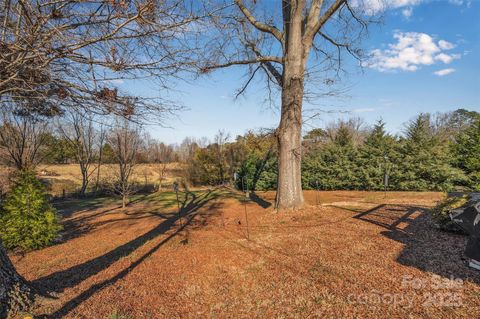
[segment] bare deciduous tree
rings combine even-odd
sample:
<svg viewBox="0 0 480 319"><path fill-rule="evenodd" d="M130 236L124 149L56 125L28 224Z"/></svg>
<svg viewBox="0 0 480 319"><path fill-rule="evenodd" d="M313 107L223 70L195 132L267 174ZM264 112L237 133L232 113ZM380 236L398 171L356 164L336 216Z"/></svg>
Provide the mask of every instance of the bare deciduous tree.
<svg viewBox="0 0 480 319"><path fill-rule="evenodd" d="M140 126L126 119L119 119L115 128L108 137L108 141L112 148L117 162L116 179L113 184L115 192L119 194L122 198L122 207L125 208L128 203L128 199L133 191L133 187L131 178L136 162L136 157L142 143L141 130Z"/></svg>
<svg viewBox="0 0 480 319"><path fill-rule="evenodd" d="M230 138L230 134L223 130L221 130L214 136L214 141L211 145L213 151L214 159L214 163L217 168L218 174L218 184L224 184L227 178L232 178L232 176L225 176L229 171L229 166L227 162L227 154L225 147L227 142Z"/></svg>
<svg viewBox="0 0 480 319"><path fill-rule="evenodd" d="M47 122L38 117L22 113L3 111L1 115L0 140L0 155L7 164L14 166L17 170L33 169L39 164L45 154L42 149L46 142Z"/></svg>
<svg viewBox="0 0 480 319"><path fill-rule="evenodd" d="M100 125L98 137L98 152L97 165L96 174L97 172L95 188L95 193L97 193L100 185L100 173L101 167L103 163L103 158L104 148L106 137L106 132L105 127L104 125Z"/></svg>
<svg viewBox="0 0 480 319"><path fill-rule="evenodd" d="M167 169L167 163L165 162L159 162L156 164L157 166L158 181L157 192L162 192L162 186L164 181L165 181Z"/></svg>
<svg viewBox="0 0 480 319"><path fill-rule="evenodd" d="M90 182L92 176L98 168L95 164L100 148L101 150L100 134L96 128L93 116L90 115L80 110L68 110L64 116L57 122L57 127L60 134L70 145L74 151L75 159L79 165L82 178L82 183L80 193L83 197Z"/></svg>
<svg viewBox="0 0 480 319"><path fill-rule="evenodd" d="M154 165L154 169L158 176L157 192L161 192L163 183L165 181L167 169L167 164L173 162L175 159L175 155L173 147L157 141L151 138L147 138L147 147L148 161Z"/></svg>
<svg viewBox="0 0 480 319"><path fill-rule="evenodd" d="M199 141L195 140L195 139L190 137L186 137L178 147L176 151L177 151L179 157L179 161L183 163L187 163L192 157L195 152L199 147ZM209 144L206 142L204 142L204 144Z"/></svg>
<svg viewBox="0 0 480 319"><path fill-rule="evenodd" d="M249 74L244 87L240 89L239 94L243 93L256 75L264 72L268 88L277 87L281 92L281 118L276 133L279 151L279 170L276 207L282 209L300 208L304 203L301 181L301 155L302 107L305 96L305 83L311 82L312 86L325 88L335 80L330 77L332 69L335 77L342 69L341 63L343 50L359 60L361 52L354 47L366 26L362 16L362 7L358 5L353 8L353 1L345 0L284 0L275 2L261 1L248 2L241 0L235 0L233 5L228 6L217 14L212 14L210 26L216 27L205 32L205 37L211 36L208 40L201 40L206 49L197 59L204 62L200 64L200 73L206 73L211 70L239 65L248 66ZM221 8L224 3L220 1L216 2Z"/></svg>
<svg viewBox="0 0 480 319"><path fill-rule="evenodd" d="M348 135L351 140L355 146L361 145L366 137L368 133L367 127L365 123L360 117L354 117L347 120L341 119L335 122L332 122L327 125L325 129L326 136L330 142L338 142L339 137L339 133L344 135Z"/></svg>
<svg viewBox="0 0 480 319"><path fill-rule="evenodd" d="M188 24L199 19L191 11L188 3L181 0L85 1L70 0L40 1L26 0L0 0L0 105L2 109L20 106L26 114L54 115L79 104L90 111L101 114L113 114L126 117L162 122L166 115L179 109L177 105L159 97L146 99L115 88L115 82L155 77L159 87L166 88L167 84L183 66L179 61L185 61L190 54L183 45L187 32L196 32L194 28L189 28ZM18 294L12 295L10 289L0 295L0 309L27 310L32 296L20 293L25 289L17 289ZM24 283L19 280L11 263L2 263L0 269L0 280L4 278L23 287ZM16 285L7 285L7 289Z"/></svg>
<svg viewBox="0 0 480 319"><path fill-rule="evenodd" d="M102 114L116 114L122 116L141 116L148 114L144 119L162 121L166 113L173 111L178 108L164 99L146 99L123 92L115 87L115 83L152 76L158 80L158 85L164 87L182 65L178 61L185 60L188 53L182 44L185 34L195 30L186 26L200 17L193 15L187 4L180 0L88 1L62 0L51 1L15 0L0 0L0 70L0 103L4 105L26 100L31 102L22 106L29 111L51 115L80 102L84 108Z"/></svg>

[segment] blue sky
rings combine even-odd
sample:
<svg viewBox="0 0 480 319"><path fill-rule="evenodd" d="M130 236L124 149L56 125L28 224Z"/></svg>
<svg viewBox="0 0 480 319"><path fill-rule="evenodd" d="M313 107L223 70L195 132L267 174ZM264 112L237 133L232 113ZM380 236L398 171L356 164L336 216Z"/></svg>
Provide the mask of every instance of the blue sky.
<svg viewBox="0 0 480 319"><path fill-rule="evenodd" d="M315 127L320 127L338 118L361 117L369 124L381 118L387 123L387 129L394 134L403 131L404 123L420 112L447 112L461 107L480 111L480 0L448 0L436 1L414 0L388 0L389 7L385 12L382 25L371 25L369 35L362 44L365 51L373 53L374 59L362 70L352 66L349 76L343 80L349 89L344 96L333 98L320 98L314 102L321 110L330 112L321 113L319 117L306 123L305 130ZM168 122L169 129L151 125L148 130L152 136L166 143L180 143L186 136L211 138L221 129L230 132L233 138L249 129L276 127L279 120L278 112L264 103L267 93L262 84L256 83L250 88L246 97L232 98L243 81L243 69L238 67L214 72L189 84L181 83L175 88L179 91L174 95L187 109ZM374 7L381 0L360 0ZM155 92L155 85L147 85L144 90Z"/></svg>

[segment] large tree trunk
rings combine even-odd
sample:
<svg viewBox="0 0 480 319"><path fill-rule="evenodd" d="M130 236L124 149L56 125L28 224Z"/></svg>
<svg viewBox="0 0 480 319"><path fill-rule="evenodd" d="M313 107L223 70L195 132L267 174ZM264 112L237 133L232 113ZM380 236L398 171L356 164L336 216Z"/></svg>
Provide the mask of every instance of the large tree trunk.
<svg viewBox="0 0 480 319"><path fill-rule="evenodd" d="M1 241L0 242L0 318L7 318L7 315L12 315L22 311L27 311L32 305L36 296L33 290L21 276L17 273L6 252Z"/></svg>
<svg viewBox="0 0 480 319"><path fill-rule="evenodd" d="M302 10L292 6L286 6L284 9L284 17L286 32L286 53L284 57L284 64L282 78L282 84L281 117L277 133L279 151L278 166L278 179L276 205L277 209L294 209L301 208L304 204L304 200L301 181L301 158L302 148L301 141L302 119L302 105L304 93L304 83L306 59L307 58L310 44L304 42L302 38L303 32L303 21Z"/></svg>
<svg viewBox="0 0 480 319"><path fill-rule="evenodd" d="M302 151L301 147L302 111L303 89L303 78L295 77L287 79L282 92L282 110L280 124L277 133L279 151L278 166L278 180L276 205L277 209L294 209L301 208L304 204L301 179L301 155Z"/></svg>

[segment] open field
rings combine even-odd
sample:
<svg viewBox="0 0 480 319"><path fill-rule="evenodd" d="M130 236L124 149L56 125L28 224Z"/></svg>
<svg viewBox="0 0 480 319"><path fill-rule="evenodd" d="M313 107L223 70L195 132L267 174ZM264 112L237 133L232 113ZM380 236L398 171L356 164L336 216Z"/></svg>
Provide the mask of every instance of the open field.
<svg viewBox="0 0 480 319"><path fill-rule="evenodd" d="M305 192L307 200L311 205L298 212L277 214L271 207L274 192L258 193L245 207L240 194L225 188L182 193L180 215L173 192L156 195L137 195L128 209L122 210L115 199L69 200L58 203L65 228L61 243L20 256L11 256L19 272L36 285L49 291L56 297L37 310L48 318L107 318L115 312L137 318L438 318L480 318L480 275L466 266L462 258L466 237L438 231L434 228L427 211L444 194L438 193L389 193L386 199L383 193L365 192ZM464 280L454 286L439 286L451 276Z"/></svg>
<svg viewBox="0 0 480 319"><path fill-rule="evenodd" d="M48 165L42 164L37 167L36 170L41 178L49 183L49 192L53 195L61 195L64 190L67 194L76 192L80 188L82 180L80 168L78 164L54 164ZM138 164L134 169L131 181L140 185L158 185L160 172L162 168L162 164ZM165 170L162 185L169 185L177 178L182 177L182 166L178 163L168 163ZM115 175L117 168L116 164L102 164L100 171L99 182L104 182L112 179ZM95 164L92 168L93 172L91 178L90 188L94 187L97 179L97 174L95 170ZM7 167L0 167L0 173L5 179L8 174Z"/></svg>

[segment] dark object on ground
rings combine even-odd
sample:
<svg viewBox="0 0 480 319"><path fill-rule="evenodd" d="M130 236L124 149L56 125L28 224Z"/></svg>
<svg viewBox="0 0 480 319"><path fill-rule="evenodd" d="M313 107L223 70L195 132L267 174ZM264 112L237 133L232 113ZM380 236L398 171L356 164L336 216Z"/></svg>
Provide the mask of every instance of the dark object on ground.
<svg viewBox="0 0 480 319"><path fill-rule="evenodd" d="M476 193L471 195L467 203L464 207L452 211L450 214L451 219L470 236L468 241L465 253L468 258L470 258L470 266L479 270L480 270L480 194Z"/></svg>

